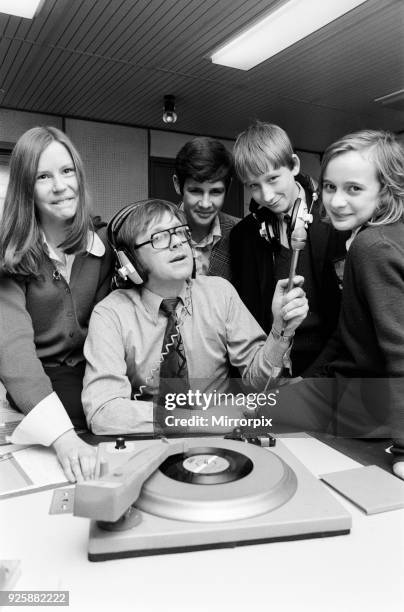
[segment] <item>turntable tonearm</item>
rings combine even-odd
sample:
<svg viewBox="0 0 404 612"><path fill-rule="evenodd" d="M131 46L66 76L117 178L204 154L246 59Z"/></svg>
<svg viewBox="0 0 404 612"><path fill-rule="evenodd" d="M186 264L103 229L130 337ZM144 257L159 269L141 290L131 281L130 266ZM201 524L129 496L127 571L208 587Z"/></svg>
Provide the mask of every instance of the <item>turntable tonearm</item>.
<svg viewBox="0 0 404 612"><path fill-rule="evenodd" d="M116 558L227 547L284 540L331 536L350 533L351 517L330 492L278 440L275 448L263 448L229 439L206 437L169 441L164 439L127 442L125 448L117 449L113 442L100 444L99 451L100 479L76 485L74 515L92 517L88 556L93 562Z"/></svg>

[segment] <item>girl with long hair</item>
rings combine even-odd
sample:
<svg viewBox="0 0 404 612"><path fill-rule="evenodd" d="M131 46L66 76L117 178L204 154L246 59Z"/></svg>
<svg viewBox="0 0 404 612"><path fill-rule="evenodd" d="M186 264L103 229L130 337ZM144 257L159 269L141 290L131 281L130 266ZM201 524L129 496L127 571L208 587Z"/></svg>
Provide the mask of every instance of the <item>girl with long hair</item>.
<svg viewBox="0 0 404 612"><path fill-rule="evenodd" d="M35 127L24 133L17 142L11 156L9 181L0 228L0 379L5 386L10 404L26 415L12 435L11 442L52 445L69 480L73 481L91 477L95 467L95 451L77 436L73 426L80 427L85 423L81 402L82 379L84 372L83 346L93 306L109 292L113 263L102 229L95 228L91 217L83 164L75 147L64 133L53 127Z"/></svg>

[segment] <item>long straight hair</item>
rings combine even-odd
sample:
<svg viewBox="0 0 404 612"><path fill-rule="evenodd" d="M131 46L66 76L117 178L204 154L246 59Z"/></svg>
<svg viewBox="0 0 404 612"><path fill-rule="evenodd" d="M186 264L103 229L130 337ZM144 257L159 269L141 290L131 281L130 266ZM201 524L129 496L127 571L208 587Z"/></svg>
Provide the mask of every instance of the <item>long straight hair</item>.
<svg viewBox="0 0 404 612"><path fill-rule="evenodd" d="M7 275L39 276L39 270L44 257L40 228L34 197L34 190L39 160L42 153L52 142L58 142L64 146L72 158L78 183L78 204L76 213L71 221L66 222L66 238L59 246L66 254L85 252L88 238L88 232L92 227L88 194L86 188L85 175L82 161L76 149L68 137L61 131L54 127L34 127L23 134L17 142L11 155L9 181L4 203L4 208L0 228L0 272Z"/></svg>

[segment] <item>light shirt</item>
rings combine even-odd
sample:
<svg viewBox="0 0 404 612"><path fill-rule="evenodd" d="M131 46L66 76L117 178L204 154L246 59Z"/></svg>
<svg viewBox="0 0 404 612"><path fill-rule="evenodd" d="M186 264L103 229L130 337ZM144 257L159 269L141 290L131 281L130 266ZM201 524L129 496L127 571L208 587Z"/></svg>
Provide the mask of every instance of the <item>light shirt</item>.
<svg viewBox="0 0 404 612"><path fill-rule="evenodd" d="M158 393L162 345L167 319L159 310L163 298L145 289L115 290L95 306L90 322L88 334L84 349L87 364L82 397L84 410L90 427L96 434L152 432L153 404L150 398ZM267 339L265 334L243 303L230 283L221 277L199 276L184 287L177 310L187 363L190 389L194 391L223 393L229 389L230 363L239 369L243 381L248 387L262 391L271 379L275 379L284 367L289 367L290 344L276 340L271 334Z"/></svg>
<svg viewBox="0 0 404 612"><path fill-rule="evenodd" d="M289 243L287 235L287 224L284 220L285 214L292 215L293 205L291 210L284 214L278 215L280 222L279 226L280 236L280 241L281 245L288 249L290 249ZM308 209L305 196L305 193L299 183L296 183L299 189L299 192L297 197L301 199L301 203L299 207L298 218L300 218L308 213Z"/></svg>
<svg viewBox="0 0 404 612"><path fill-rule="evenodd" d="M345 243L346 252L344 256L339 259L334 261L334 268L339 282L339 286L342 291L343 285L344 272L345 268L346 256L357 234L362 226L361 226L352 231L350 236Z"/></svg>
<svg viewBox="0 0 404 612"><path fill-rule="evenodd" d="M352 232L345 244L346 246L346 251L348 252L351 245L356 236L362 227L363 226L359 226L359 227L352 231Z"/></svg>
<svg viewBox="0 0 404 612"><path fill-rule="evenodd" d="M43 231L42 232L43 247L54 264L56 269L65 279L68 284L70 282L71 272L75 257L75 254L57 253L51 244L49 244ZM86 251L90 254L101 258L105 252L105 247L102 241L96 233L90 231L88 234Z"/></svg>
<svg viewBox="0 0 404 612"><path fill-rule="evenodd" d="M210 259L213 247L219 242L222 237L221 228L218 213L212 223L209 232L200 242L196 242L191 235L191 244L194 254L196 270L196 273L202 275L207 275L208 273L210 263ZM183 204L181 204L179 209L183 210Z"/></svg>
<svg viewBox="0 0 404 612"><path fill-rule="evenodd" d="M24 418L9 437L6 440L11 443L24 445L39 444L46 446L50 446L60 436L73 428L72 423L64 407L57 394L53 392L36 405Z"/></svg>

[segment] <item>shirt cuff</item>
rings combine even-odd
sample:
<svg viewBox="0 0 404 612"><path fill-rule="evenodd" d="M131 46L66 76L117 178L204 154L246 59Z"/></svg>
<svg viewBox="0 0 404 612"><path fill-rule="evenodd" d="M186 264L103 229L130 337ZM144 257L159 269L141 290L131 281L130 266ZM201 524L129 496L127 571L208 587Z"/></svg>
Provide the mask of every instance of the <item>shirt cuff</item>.
<svg viewBox="0 0 404 612"><path fill-rule="evenodd" d="M290 361L290 353L293 341L293 335L289 336L282 336L278 333L272 330L268 336L265 344L266 354L268 359L271 363L274 366L282 368Z"/></svg>
<svg viewBox="0 0 404 612"><path fill-rule="evenodd" d="M64 407L57 394L53 392L42 400L30 411L7 439L9 443L26 445L38 444L46 446L50 446L54 441L67 431L73 429L72 423Z"/></svg>

